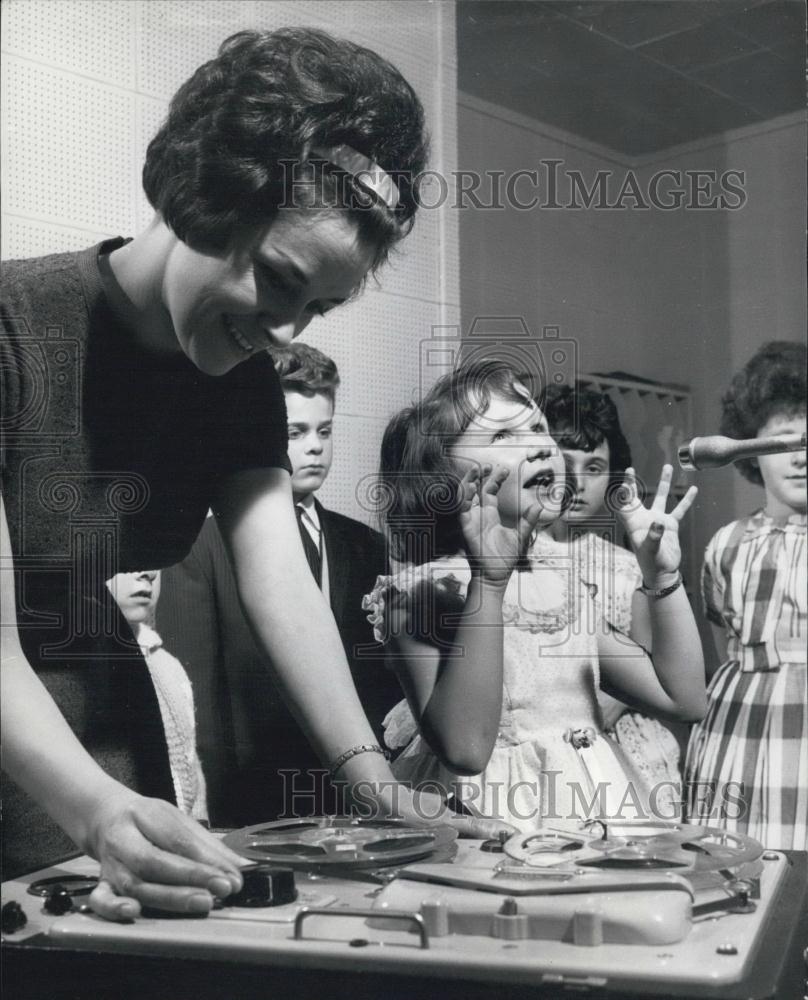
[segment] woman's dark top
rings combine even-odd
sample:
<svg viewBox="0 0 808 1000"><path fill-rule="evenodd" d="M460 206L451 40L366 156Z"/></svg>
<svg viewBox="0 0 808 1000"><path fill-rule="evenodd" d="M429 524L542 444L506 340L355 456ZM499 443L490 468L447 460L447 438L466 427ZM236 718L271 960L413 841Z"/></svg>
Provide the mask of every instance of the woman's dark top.
<svg viewBox="0 0 808 1000"><path fill-rule="evenodd" d="M15 560L16 611L24 652L82 742L106 771L141 793L174 800L160 713L145 663L104 582L117 572L163 568L182 560L194 542L218 486L235 472L262 467L288 468L286 409L278 377L267 355L253 357L222 377L205 376L182 354L159 358L144 352L110 303L98 259L124 243L116 238L89 250L3 264L1 374L2 378L2 489ZM3 825L4 878L47 863L73 849L68 839L15 784L4 780Z"/></svg>

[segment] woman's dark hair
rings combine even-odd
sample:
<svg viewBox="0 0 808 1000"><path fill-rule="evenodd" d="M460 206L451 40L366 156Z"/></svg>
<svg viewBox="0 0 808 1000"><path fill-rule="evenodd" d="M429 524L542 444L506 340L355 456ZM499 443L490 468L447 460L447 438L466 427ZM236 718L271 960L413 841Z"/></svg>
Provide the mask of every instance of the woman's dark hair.
<svg viewBox="0 0 808 1000"><path fill-rule="evenodd" d="M199 67L172 99L167 119L148 147L143 173L144 192L165 223L183 241L196 250L221 251L229 246L238 228L269 223L281 206L336 207L350 211L365 245L376 247L375 267L383 262L393 245L410 230L417 206L417 181L425 165L427 146L422 105L410 85L390 63L366 48L311 28L287 28L274 31L242 31L222 43L217 57ZM394 212L346 172L311 153L313 147L331 147L345 144L365 155L393 177L401 196Z"/></svg>
<svg viewBox="0 0 808 1000"><path fill-rule="evenodd" d="M735 439L753 438L772 416L781 414L789 416L806 413L806 347L804 343L788 341L773 341L764 345L733 378L729 388L722 398L721 433ZM764 485L756 459L743 459L734 463L742 475L753 484Z"/></svg>
<svg viewBox="0 0 808 1000"><path fill-rule="evenodd" d="M617 408L608 395L584 387L577 383L573 386L547 386L541 394L538 402L545 415L552 435L561 448L591 452L605 441L609 447L609 461L610 481L607 490L607 498L623 485L625 470L632 464L630 447L620 425Z"/></svg>
<svg viewBox="0 0 808 1000"><path fill-rule="evenodd" d="M341 384L336 364L332 359L317 349L302 342L297 342L286 347L274 349L270 352L275 369L279 376L284 392L296 392L306 396L322 394L335 404L336 389Z"/></svg>
<svg viewBox="0 0 808 1000"><path fill-rule="evenodd" d="M452 466L448 453L476 416L486 411L494 393L513 401L524 402L529 400L526 390L519 388L519 377L513 368L497 360L478 360L464 365L439 379L420 401L401 411L390 421L383 436L378 493L393 560L420 564L442 555L451 555L463 549L463 537L458 521L458 486L461 476Z"/></svg>

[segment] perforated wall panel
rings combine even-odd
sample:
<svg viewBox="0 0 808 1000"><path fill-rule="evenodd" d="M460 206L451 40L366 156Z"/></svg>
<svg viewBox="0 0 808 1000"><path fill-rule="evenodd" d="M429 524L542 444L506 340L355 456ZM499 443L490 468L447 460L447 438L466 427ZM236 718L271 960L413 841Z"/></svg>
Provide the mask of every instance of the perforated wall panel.
<svg viewBox="0 0 808 1000"><path fill-rule="evenodd" d="M150 0L140 5L140 26L137 35L137 86L141 93L168 99L199 65L215 56L219 46L224 39L243 27L240 12L241 4L235 0L218 0L215 4L203 0Z"/></svg>
<svg viewBox="0 0 808 1000"><path fill-rule="evenodd" d="M128 180L134 159L133 133L134 93L15 56L4 57L2 83L7 150L4 211L58 223L96 229L129 229L132 224L133 207L132 186Z"/></svg>
<svg viewBox="0 0 808 1000"><path fill-rule="evenodd" d="M115 0L5 0L2 6L3 51L19 55L42 64L109 83L121 88L132 89L135 84L135 60L138 19L140 4Z"/></svg>
<svg viewBox="0 0 808 1000"><path fill-rule="evenodd" d="M412 0L277 2L252 0L7 0L2 4L4 161L3 257L22 257L86 247L109 235L135 235L150 221L151 212L140 185L143 156L175 90L199 64L213 56L222 40L238 30L304 24L320 27L364 44L391 60L406 76L423 101L432 142L430 167L446 172L456 169L456 62L453 3ZM306 331L306 339L334 355L343 377L338 401L339 441L333 473L323 492L324 499L343 512L371 521L368 506L357 501L357 485L376 469L380 438L388 417L440 374L434 362L424 365L421 360L437 326L459 323L457 213L446 207L424 210L412 234L380 275L379 289L371 282L363 298Z"/></svg>
<svg viewBox="0 0 808 1000"><path fill-rule="evenodd" d="M325 505L380 529L373 490L379 462L379 444L380 440L379 423L374 419L338 413L335 421L334 432L334 461L332 472L320 493L320 497Z"/></svg>
<svg viewBox="0 0 808 1000"><path fill-rule="evenodd" d="M56 252L81 250L103 240L108 234L86 230L72 229L51 223L20 219L7 214L4 219L2 229L2 258L7 260L46 255Z"/></svg>

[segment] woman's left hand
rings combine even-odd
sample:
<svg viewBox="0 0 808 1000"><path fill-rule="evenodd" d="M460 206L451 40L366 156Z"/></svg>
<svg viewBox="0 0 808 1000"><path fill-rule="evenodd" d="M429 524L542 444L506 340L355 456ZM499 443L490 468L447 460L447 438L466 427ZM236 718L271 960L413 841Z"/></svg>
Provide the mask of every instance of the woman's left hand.
<svg viewBox="0 0 808 1000"><path fill-rule="evenodd" d="M623 490L623 503L616 511L627 533L633 550L637 558L646 586L653 587L664 584L680 569L681 551L679 540L679 523L690 508L697 494L697 487L691 486L673 510L667 514L666 508L672 477L672 466L665 464L662 469L656 494L649 508L644 507L639 498L635 470L631 468L626 469Z"/></svg>

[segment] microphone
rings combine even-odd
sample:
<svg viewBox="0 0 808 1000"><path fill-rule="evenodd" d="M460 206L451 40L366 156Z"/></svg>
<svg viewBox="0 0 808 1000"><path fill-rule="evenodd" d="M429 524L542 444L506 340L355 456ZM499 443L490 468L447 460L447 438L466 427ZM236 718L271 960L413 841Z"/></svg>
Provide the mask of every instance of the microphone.
<svg viewBox="0 0 808 1000"><path fill-rule="evenodd" d="M806 434L789 434L771 437L738 440L719 435L711 436L697 437L681 445L678 451L678 458L681 468L688 471L722 467L739 460L772 454L806 450Z"/></svg>

